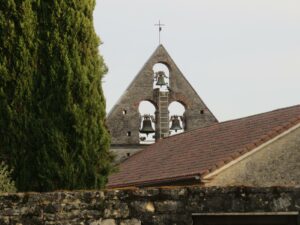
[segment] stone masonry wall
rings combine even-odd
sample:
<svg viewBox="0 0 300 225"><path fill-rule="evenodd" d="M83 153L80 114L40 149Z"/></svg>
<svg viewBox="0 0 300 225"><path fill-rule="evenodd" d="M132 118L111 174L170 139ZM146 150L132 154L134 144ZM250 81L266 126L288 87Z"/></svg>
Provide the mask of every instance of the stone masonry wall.
<svg viewBox="0 0 300 225"><path fill-rule="evenodd" d="M131 83L107 116L107 123L111 136L112 145L135 145L140 143L139 136L139 132L141 121L141 116L138 109L140 102L145 100L151 102L156 109L156 113L160 111L157 97L157 93L153 89L153 80L154 76L153 71L153 66L158 63L161 63L165 65L169 68L170 76L170 87L168 99L168 105L174 101L178 101L184 105L186 109L184 116L185 116L185 129L186 131L216 123L216 119L186 79L175 63L162 45L159 45L158 47Z"/></svg>
<svg viewBox="0 0 300 225"><path fill-rule="evenodd" d="M269 188L254 188L238 187L220 188L182 187L180 188L166 188L122 190L94 191L66 192L65 191L48 193L34 193L0 194L0 225L40 225L44 224L75 225L141 225L166 225L170 224L177 225L192 225L192 213L228 213L232 212L237 213L246 212L250 213L261 212L300 212L300 188L281 188L277 187Z"/></svg>
<svg viewBox="0 0 300 225"><path fill-rule="evenodd" d="M297 128L283 137L266 146L262 149L225 170L212 179L213 180L205 185L210 186L228 186L232 185L236 186L240 185L249 186L277 186L282 185L293 186L300 185L300 128Z"/></svg>

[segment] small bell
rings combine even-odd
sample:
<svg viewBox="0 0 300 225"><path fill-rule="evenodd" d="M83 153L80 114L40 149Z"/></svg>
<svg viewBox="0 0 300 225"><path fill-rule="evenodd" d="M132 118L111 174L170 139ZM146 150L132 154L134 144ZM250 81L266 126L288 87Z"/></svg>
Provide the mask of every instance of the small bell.
<svg viewBox="0 0 300 225"><path fill-rule="evenodd" d="M173 116L171 116L171 122L172 122L170 130L175 130L176 133L177 131L178 130L182 130L182 128L180 124L179 116L175 115Z"/></svg>
<svg viewBox="0 0 300 225"><path fill-rule="evenodd" d="M156 85L160 86L167 85L167 83L166 83L164 78L168 78L167 77L164 73L163 71L158 71L160 72L157 72L155 77L157 80Z"/></svg>
<svg viewBox="0 0 300 225"><path fill-rule="evenodd" d="M154 133L155 131L152 126L152 123L150 115L145 115L142 117L144 117L142 125L142 128L140 129L140 133L143 133L147 135L147 137L149 133Z"/></svg>

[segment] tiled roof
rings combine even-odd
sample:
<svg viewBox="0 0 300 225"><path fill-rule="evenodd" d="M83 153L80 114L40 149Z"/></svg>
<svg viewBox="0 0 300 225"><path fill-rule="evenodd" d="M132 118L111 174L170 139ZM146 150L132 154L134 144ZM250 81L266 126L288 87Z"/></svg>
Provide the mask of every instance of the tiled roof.
<svg viewBox="0 0 300 225"><path fill-rule="evenodd" d="M119 172L109 177L108 187L115 187L138 186L145 184L154 183L161 181L168 180L168 181L182 179L195 175L202 176L211 172L221 167L225 164L252 150L258 146L277 136L300 122L300 105L290 107L243 118L220 123L169 137L159 141L133 156L121 164Z"/></svg>

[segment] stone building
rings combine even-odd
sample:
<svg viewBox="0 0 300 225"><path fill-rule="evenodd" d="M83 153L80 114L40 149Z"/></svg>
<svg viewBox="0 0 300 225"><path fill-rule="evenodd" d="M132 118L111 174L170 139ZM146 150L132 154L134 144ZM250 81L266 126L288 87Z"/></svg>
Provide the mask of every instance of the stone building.
<svg viewBox="0 0 300 225"><path fill-rule="evenodd" d="M130 154L146 146L144 150L139 152L120 164L120 171L109 178L108 189L104 190L76 191L61 191L45 193L0 193L0 224L7 225L81 224L100 225L260 225L300 225L300 105L290 107L234 120L219 123L190 85L185 79L164 48L160 45L110 113L108 119L113 143L112 147L116 152ZM155 107L154 115L140 115L139 104L140 100L149 100ZM169 115L168 105L175 101L179 101L185 106L184 115ZM154 133L155 144L145 146L141 138ZM153 70L153 64L162 63L167 65L169 73ZM182 127L185 132L172 136L173 131ZM154 76L163 74L169 84L159 77L153 82ZM156 83L162 84L166 88L157 87Z"/></svg>
<svg viewBox="0 0 300 225"><path fill-rule="evenodd" d="M300 105L294 106L243 118L214 124L160 140L154 144L120 164L120 171L110 177L108 187L112 188L180 185L225 186L253 186L257 187L266 186L300 186Z"/></svg>
<svg viewBox="0 0 300 225"><path fill-rule="evenodd" d="M169 136L171 124L170 119L177 121L184 131L188 131L197 128L217 123L218 121L192 87L178 68L166 50L163 45L159 45L126 90L107 116L107 122L112 139L112 143L111 150L116 153L118 162L119 161L148 146L144 140L150 136L153 137L153 142L165 137ZM185 111L183 115L170 115L169 111L169 107L172 102L177 102L183 105ZM139 106L142 101L148 101L155 109L155 113L143 115L139 112ZM148 123L146 131L144 125Z"/></svg>
<svg viewBox="0 0 300 225"><path fill-rule="evenodd" d="M163 46L160 44L133 81L108 116L108 123L112 137L112 148L119 156L123 154L123 159L140 150L145 149L134 155L120 164L120 171L109 178L108 188L183 185L224 186L240 185L245 186L300 186L300 105L290 107L234 120L219 123L179 70ZM185 132L172 136L168 135L173 128L174 115L170 115L168 106L176 100L184 105L185 111L183 115L177 118ZM139 111L139 104L143 99L153 103L155 110L154 115L141 115ZM143 132L147 132L148 128L154 135L155 143L149 146L144 144L141 139ZM167 71L155 71L155 66L159 62L167 67ZM147 129L144 130L146 123L147 118ZM163 84L159 87L155 84ZM171 117L172 123L168 122ZM163 89L163 85L168 86Z"/></svg>

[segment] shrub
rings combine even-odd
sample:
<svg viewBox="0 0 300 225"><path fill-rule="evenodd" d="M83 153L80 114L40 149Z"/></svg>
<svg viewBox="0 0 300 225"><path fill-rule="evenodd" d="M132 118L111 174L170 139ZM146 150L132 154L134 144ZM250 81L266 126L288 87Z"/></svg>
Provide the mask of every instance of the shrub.
<svg viewBox="0 0 300 225"><path fill-rule="evenodd" d="M11 180L11 176L12 170L9 170L8 166L3 162L1 162L0 165L0 192L15 192L16 190L14 181Z"/></svg>

